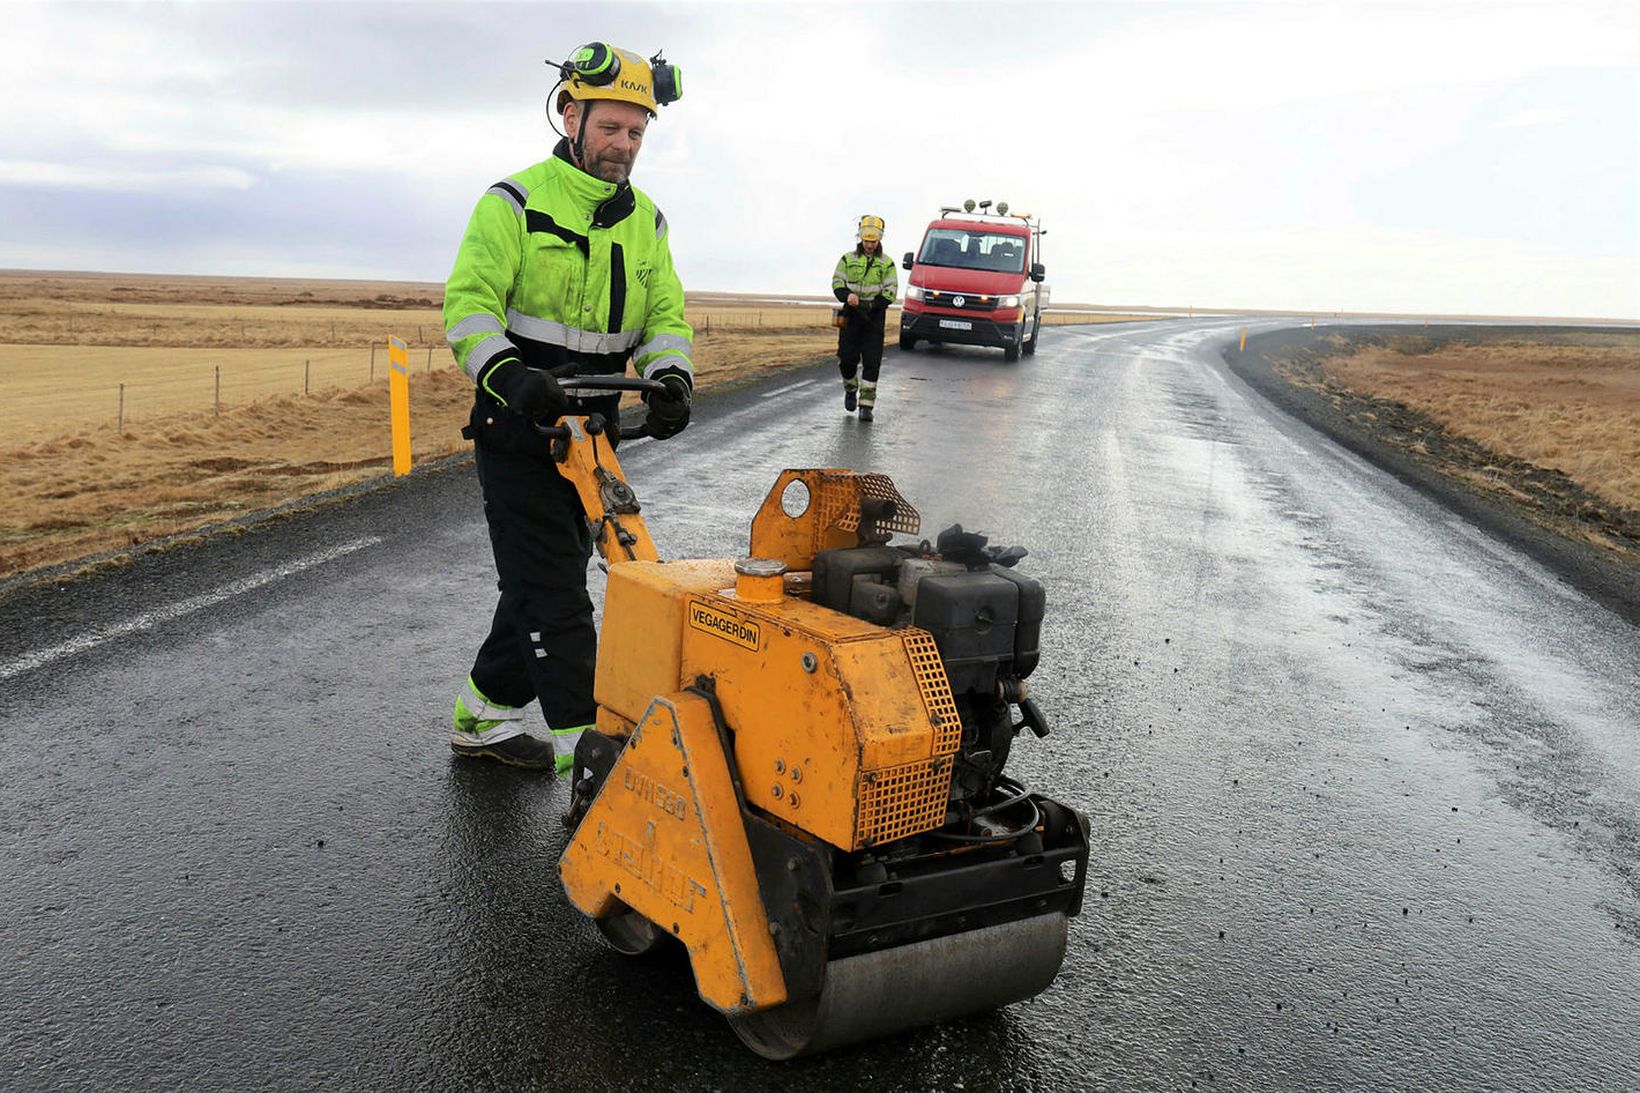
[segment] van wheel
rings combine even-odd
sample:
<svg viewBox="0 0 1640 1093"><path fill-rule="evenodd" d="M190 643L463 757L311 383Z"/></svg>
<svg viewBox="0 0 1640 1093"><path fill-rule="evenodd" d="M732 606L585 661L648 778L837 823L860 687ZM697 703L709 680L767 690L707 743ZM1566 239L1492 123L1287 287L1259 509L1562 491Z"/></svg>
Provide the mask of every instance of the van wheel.
<svg viewBox="0 0 1640 1093"><path fill-rule="evenodd" d="M1034 356L1038 344L1040 328L1040 315L1035 320L1029 341L1024 345L1023 350L1024 354L1030 356Z"/></svg>
<svg viewBox="0 0 1640 1093"><path fill-rule="evenodd" d="M900 349L908 352L914 350L918 340L916 337L903 333L899 335L899 345Z"/></svg>
<svg viewBox="0 0 1640 1093"><path fill-rule="evenodd" d="M1008 346L1004 348L1004 360L1008 363L1013 363L1018 361L1020 357L1020 348L1016 345L1014 346Z"/></svg>

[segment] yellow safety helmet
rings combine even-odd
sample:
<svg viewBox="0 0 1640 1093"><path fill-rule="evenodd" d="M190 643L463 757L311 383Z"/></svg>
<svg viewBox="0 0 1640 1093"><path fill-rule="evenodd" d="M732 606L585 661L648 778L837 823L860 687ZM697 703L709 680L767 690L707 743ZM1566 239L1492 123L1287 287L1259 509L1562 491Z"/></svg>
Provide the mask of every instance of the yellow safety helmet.
<svg viewBox="0 0 1640 1093"><path fill-rule="evenodd" d="M861 241L879 241L883 238L885 223L881 217L873 215L865 215L859 218L857 229L857 239Z"/></svg>
<svg viewBox="0 0 1640 1093"><path fill-rule="evenodd" d="M664 60L661 51L647 61L636 53L600 42L593 42L579 48L564 62L547 61L559 69L561 85L556 102L557 113L562 114L570 101L607 100L627 102L643 107L653 118L659 106L677 101L682 95L682 71Z"/></svg>

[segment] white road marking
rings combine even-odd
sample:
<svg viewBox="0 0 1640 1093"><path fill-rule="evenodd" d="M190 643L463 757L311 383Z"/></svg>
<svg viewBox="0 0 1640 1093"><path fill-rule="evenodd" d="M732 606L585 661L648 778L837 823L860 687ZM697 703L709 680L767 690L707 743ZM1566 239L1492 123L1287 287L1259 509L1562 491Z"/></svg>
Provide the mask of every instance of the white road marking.
<svg viewBox="0 0 1640 1093"><path fill-rule="evenodd" d="M774 389L759 395L760 398L769 398L808 386L815 382L814 378L810 378Z"/></svg>
<svg viewBox="0 0 1640 1093"><path fill-rule="evenodd" d="M55 646L35 651L0 665L0 682L63 658L80 653L114 640L141 632L224 602L233 598L325 563L383 542L383 538L372 536L354 540L236 581L211 592L187 599L108 627L97 629Z"/></svg>

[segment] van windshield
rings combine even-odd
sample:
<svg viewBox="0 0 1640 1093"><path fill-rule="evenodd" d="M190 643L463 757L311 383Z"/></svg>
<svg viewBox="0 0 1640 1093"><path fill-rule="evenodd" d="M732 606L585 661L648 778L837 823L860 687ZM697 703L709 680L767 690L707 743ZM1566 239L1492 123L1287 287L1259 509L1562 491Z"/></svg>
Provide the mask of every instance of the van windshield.
<svg viewBox="0 0 1640 1093"><path fill-rule="evenodd" d="M1024 272L1025 239L1018 235L948 228L936 228L930 230L925 238L918 261L923 264L978 270L1017 273Z"/></svg>

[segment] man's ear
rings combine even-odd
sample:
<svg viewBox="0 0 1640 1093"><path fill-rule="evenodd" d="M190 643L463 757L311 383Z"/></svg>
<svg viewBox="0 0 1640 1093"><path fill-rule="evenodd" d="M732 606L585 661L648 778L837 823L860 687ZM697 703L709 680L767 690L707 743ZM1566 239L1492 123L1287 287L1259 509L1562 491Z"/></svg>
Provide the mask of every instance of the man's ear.
<svg viewBox="0 0 1640 1093"><path fill-rule="evenodd" d="M563 115L564 131L568 138L573 142L577 136L582 116L582 103L573 100L567 104Z"/></svg>

